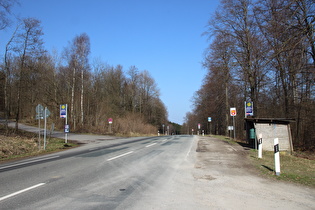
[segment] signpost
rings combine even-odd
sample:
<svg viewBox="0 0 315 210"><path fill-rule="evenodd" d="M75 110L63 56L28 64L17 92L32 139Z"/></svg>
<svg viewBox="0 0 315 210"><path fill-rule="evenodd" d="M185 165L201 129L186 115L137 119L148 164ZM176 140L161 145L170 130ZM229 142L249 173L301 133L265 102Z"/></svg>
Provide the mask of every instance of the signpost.
<svg viewBox="0 0 315 210"><path fill-rule="evenodd" d="M111 130L111 126L113 122L113 119L111 118L108 119L109 127L109 133L113 132Z"/></svg>
<svg viewBox="0 0 315 210"><path fill-rule="evenodd" d="M233 126L228 126L229 137L231 138L232 134L231 133L233 132L230 132L234 130Z"/></svg>
<svg viewBox="0 0 315 210"><path fill-rule="evenodd" d="M210 117L208 117L209 129L209 135L211 135L211 126L212 118Z"/></svg>
<svg viewBox="0 0 315 210"><path fill-rule="evenodd" d="M65 131L64 129L65 135L65 144L67 144L67 141L69 129L68 121L67 108L67 104L64 104L60 105L60 118L65 118Z"/></svg>
<svg viewBox="0 0 315 210"><path fill-rule="evenodd" d="M253 116L254 114L253 106L253 102L245 102L245 118L248 116Z"/></svg>
<svg viewBox="0 0 315 210"><path fill-rule="evenodd" d="M233 107L231 108L230 109L230 115L232 116L233 120L233 125L234 137L233 135L234 139L235 141L235 129L236 131L235 126L235 121L234 117L236 116L236 109L237 108Z"/></svg>
<svg viewBox="0 0 315 210"><path fill-rule="evenodd" d="M67 116L67 104L64 104L60 105L60 118L66 118Z"/></svg>
<svg viewBox="0 0 315 210"><path fill-rule="evenodd" d="M65 124L64 132L67 133L69 133L70 129L69 125L67 124Z"/></svg>
<svg viewBox="0 0 315 210"><path fill-rule="evenodd" d="M39 145L39 150L41 147L41 142L40 138L41 132L40 119L42 119L43 112L44 108L41 104L38 104L35 109L36 111L36 119L38 119L39 129L39 135L38 139Z"/></svg>
<svg viewBox="0 0 315 210"><path fill-rule="evenodd" d="M50 112L47 107L45 107L44 112L44 120L45 118L44 127L44 151L46 148L46 143L47 129L47 118L50 114Z"/></svg>
<svg viewBox="0 0 315 210"><path fill-rule="evenodd" d="M237 108L233 107L231 108L230 109L230 114L232 117L236 116L236 109Z"/></svg>
<svg viewBox="0 0 315 210"><path fill-rule="evenodd" d="M41 119L45 119L44 124L44 151L46 148L46 142L47 130L46 132L47 128L47 117L51 116L50 115L50 112L46 106L45 108L40 104L38 104L35 109L36 111L36 119L40 120L39 121L39 150L41 147L41 143L40 138L41 130L40 121Z"/></svg>

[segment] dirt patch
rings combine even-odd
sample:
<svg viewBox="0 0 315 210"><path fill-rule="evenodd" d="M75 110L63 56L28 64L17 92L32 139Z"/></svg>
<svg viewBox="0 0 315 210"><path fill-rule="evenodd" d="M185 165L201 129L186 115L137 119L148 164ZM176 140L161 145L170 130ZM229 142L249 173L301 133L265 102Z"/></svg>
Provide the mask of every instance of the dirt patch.
<svg viewBox="0 0 315 210"><path fill-rule="evenodd" d="M197 146L196 150L197 154L197 161L195 167L198 168L210 168L214 165L221 165L230 169L233 168L237 168L246 169L248 173L249 171L255 173L255 167L250 164L248 157L248 152L249 151L237 144L231 144L225 141L223 141L214 138L200 137ZM224 161L229 159L228 163Z"/></svg>
<svg viewBox="0 0 315 210"><path fill-rule="evenodd" d="M315 190L313 189L286 182L266 178L260 175L257 169L251 163L249 157L249 150L237 144L233 144L211 137L197 137L195 152L195 163L193 173L194 181L194 189L197 200L208 208L203 209L277 209L313 209L315 205Z"/></svg>

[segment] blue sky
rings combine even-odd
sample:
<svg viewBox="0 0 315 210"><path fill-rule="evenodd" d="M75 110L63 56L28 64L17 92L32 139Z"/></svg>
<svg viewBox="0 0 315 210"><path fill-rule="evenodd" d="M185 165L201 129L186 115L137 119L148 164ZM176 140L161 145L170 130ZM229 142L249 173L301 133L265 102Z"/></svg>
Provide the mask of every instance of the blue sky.
<svg viewBox="0 0 315 210"><path fill-rule="evenodd" d="M148 70L156 82L161 94L160 98L167 108L170 121L182 124L186 113L192 109L192 96L201 86L206 70L202 68L203 53L208 44L207 37L201 36L206 29L207 22L219 4L219 0L21 0L20 5L13 8L12 12L20 18L31 17L39 19L43 28L45 47L48 51L56 50L60 53L75 36L85 32L90 37L91 45L90 63L96 58L114 66L121 64L126 72L132 64L140 70ZM12 33L13 27L0 32L0 49L4 52L4 45Z"/></svg>

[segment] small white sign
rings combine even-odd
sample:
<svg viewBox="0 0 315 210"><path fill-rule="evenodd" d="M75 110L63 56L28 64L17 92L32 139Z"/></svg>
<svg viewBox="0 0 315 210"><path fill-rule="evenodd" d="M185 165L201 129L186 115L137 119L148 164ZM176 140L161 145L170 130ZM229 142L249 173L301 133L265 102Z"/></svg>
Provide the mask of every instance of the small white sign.
<svg viewBox="0 0 315 210"><path fill-rule="evenodd" d="M236 108L234 107L232 108L230 108L230 115L232 116L236 116Z"/></svg>

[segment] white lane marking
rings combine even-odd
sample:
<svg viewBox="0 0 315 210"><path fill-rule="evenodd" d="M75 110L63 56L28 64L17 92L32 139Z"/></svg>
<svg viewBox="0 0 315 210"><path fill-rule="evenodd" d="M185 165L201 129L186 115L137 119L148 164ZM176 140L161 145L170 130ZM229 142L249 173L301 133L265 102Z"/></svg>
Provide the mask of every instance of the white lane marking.
<svg viewBox="0 0 315 210"><path fill-rule="evenodd" d="M125 153L111 158L109 159L106 160L109 161L122 157L127 155L133 153L133 151L132 151Z"/></svg>
<svg viewBox="0 0 315 210"><path fill-rule="evenodd" d="M51 157L44 158L33 160L32 160L25 162L14 164L6 166L0 167L0 171L2 169L9 168L13 167L27 164L31 163L38 162L46 160L53 159L60 157L61 156L53 156Z"/></svg>
<svg viewBox="0 0 315 210"><path fill-rule="evenodd" d="M190 144L190 148L189 146L188 151L186 154L185 159L186 162L188 159L188 155L189 157L191 150L194 148L192 148L194 143L194 139L193 138Z"/></svg>
<svg viewBox="0 0 315 210"><path fill-rule="evenodd" d="M152 146L158 143L153 143L151 144L146 146L147 148Z"/></svg>
<svg viewBox="0 0 315 210"><path fill-rule="evenodd" d="M22 190L16 192L0 198L0 201L7 199L14 196L30 190L41 186L45 184L46 183L40 183L38 184L33 186Z"/></svg>

